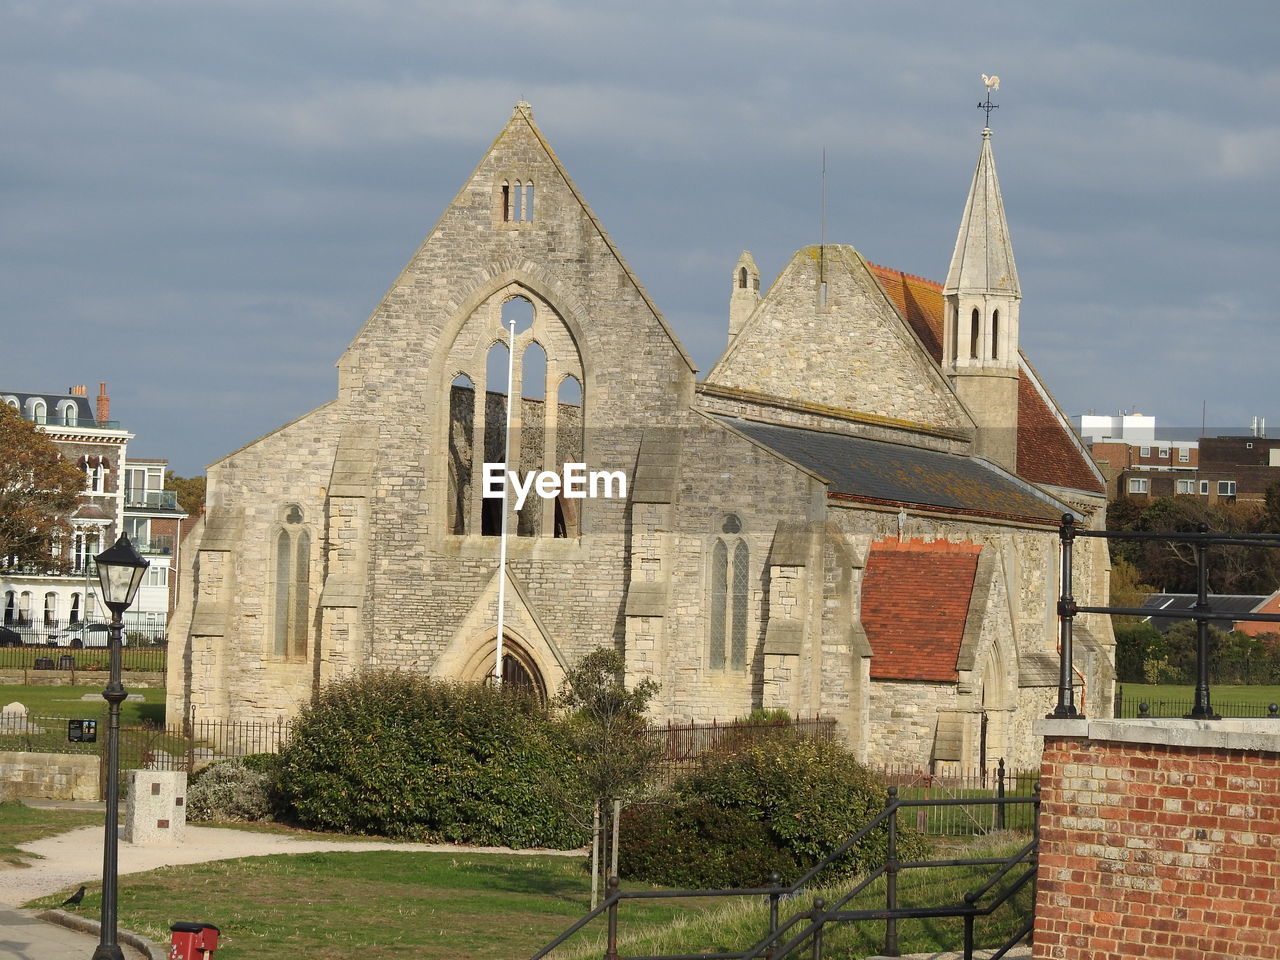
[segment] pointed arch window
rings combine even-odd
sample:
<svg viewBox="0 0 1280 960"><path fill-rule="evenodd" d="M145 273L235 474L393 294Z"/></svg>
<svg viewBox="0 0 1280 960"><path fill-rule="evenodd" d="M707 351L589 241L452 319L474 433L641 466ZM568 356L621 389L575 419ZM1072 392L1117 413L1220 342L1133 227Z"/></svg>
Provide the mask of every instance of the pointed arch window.
<svg viewBox="0 0 1280 960"><path fill-rule="evenodd" d="M748 285L748 274L745 267L740 267L738 273L738 287L741 289L747 289Z"/></svg>
<svg viewBox="0 0 1280 960"><path fill-rule="evenodd" d="M449 401L448 490L448 507L450 515L450 531L454 534L465 534L468 521L468 506L473 492L474 458L475 385L470 376L461 372L451 383Z"/></svg>
<svg viewBox="0 0 1280 960"><path fill-rule="evenodd" d="M747 644L749 609L749 546L741 535L742 527L740 518L735 514L729 514L721 521L719 534L715 537L711 553L708 667L714 670L745 670L747 663Z"/></svg>
<svg viewBox="0 0 1280 960"><path fill-rule="evenodd" d="M999 359L999 326L1000 318L999 309L993 310L991 329L991 355L992 359Z"/></svg>
<svg viewBox="0 0 1280 960"><path fill-rule="evenodd" d="M274 545L273 610L272 622L273 652L276 656L302 660L307 657L309 633L311 540L303 512L298 505L288 505L283 512L282 523L278 526Z"/></svg>
<svg viewBox="0 0 1280 960"><path fill-rule="evenodd" d="M503 523L503 504L496 478L484 480L482 464L500 465L522 477L543 471L562 474L565 462L583 462L583 366L572 335L555 309L526 288L515 283L498 291L475 311L467 326L478 338L460 337L451 348L451 361L469 370L452 381L449 407L445 531L454 536L500 537ZM514 498L508 495L508 535L523 538L576 538L579 534L581 501L530 493L517 511ZM511 423L507 422L509 397Z"/></svg>
<svg viewBox="0 0 1280 960"><path fill-rule="evenodd" d="M977 360L980 355L979 351L980 335L980 314L979 309L975 307L972 311L971 316L970 345L970 359Z"/></svg>

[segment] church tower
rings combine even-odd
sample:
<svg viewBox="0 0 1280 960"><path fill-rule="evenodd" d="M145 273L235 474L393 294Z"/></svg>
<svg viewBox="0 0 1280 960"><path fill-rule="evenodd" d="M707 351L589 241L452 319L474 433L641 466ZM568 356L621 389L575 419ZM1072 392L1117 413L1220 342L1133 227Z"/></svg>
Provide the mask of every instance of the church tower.
<svg viewBox="0 0 1280 960"><path fill-rule="evenodd" d="M737 336L760 302L760 278L759 271L750 252L744 249L734 269L730 302L728 346L732 346Z"/></svg>
<svg viewBox="0 0 1280 960"><path fill-rule="evenodd" d="M1020 290L991 145L991 129L984 129L981 150L962 218L945 286L944 367L960 398L972 413L978 426L977 453L1012 471L1016 469L1019 365L1019 316Z"/></svg>

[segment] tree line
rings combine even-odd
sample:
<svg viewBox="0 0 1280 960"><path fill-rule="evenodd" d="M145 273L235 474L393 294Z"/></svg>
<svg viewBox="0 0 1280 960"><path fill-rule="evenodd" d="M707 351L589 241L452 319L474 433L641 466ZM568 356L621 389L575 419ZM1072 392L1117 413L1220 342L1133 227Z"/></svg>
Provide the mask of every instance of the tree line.
<svg viewBox="0 0 1280 960"><path fill-rule="evenodd" d="M1263 501L1209 502L1198 497L1178 496L1160 498L1145 504L1124 496L1108 504L1107 528L1113 530L1194 532L1202 522L1214 533L1245 534L1280 534L1280 480L1268 487ZM1147 592L1194 593L1198 587L1194 552L1191 545L1152 541L1110 541L1111 559L1133 565L1137 582L1151 586ZM1216 594L1245 594L1268 595L1280 587L1280 547L1214 546L1208 551L1209 592Z"/></svg>

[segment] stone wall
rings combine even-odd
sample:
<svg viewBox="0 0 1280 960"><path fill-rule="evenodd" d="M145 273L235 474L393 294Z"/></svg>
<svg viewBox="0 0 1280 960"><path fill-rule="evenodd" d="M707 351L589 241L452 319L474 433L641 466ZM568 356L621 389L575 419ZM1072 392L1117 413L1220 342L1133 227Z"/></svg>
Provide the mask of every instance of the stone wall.
<svg viewBox="0 0 1280 960"><path fill-rule="evenodd" d="M29 797L84 801L95 801L99 799L99 758L95 755L55 754L2 751L0 755L0 781L6 798Z"/></svg>
<svg viewBox="0 0 1280 960"><path fill-rule="evenodd" d="M1179 721L1175 720L1087 721L1044 721L1037 728L1046 738L1042 769L1041 841L1033 956L1040 960L1121 960L1127 958L1178 960L1273 960L1280 957L1280 802L1280 725L1268 720Z"/></svg>

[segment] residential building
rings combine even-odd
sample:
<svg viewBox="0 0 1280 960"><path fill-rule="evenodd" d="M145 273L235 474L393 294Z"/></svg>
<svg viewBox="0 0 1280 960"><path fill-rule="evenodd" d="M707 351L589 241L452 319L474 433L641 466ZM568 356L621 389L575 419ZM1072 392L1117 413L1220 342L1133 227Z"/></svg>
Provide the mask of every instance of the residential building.
<svg viewBox="0 0 1280 960"><path fill-rule="evenodd" d="M104 381L91 404L86 385L74 386L65 394L29 393L0 389L0 400L40 426L58 448L63 457L77 464L85 473L85 489L71 518L72 540L62 547L69 565L66 573L38 567L8 565L0 568L0 593L3 597L3 622L35 644L56 638L74 624L104 621L111 615L101 604L92 558L124 532L145 534L136 544L152 565L132 609L124 615L126 631L139 633L147 640L163 639L171 606L169 569L177 559L177 529L185 513L178 509L171 492L162 492L165 461L129 460L128 445L135 436L110 417L110 401Z"/></svg>

